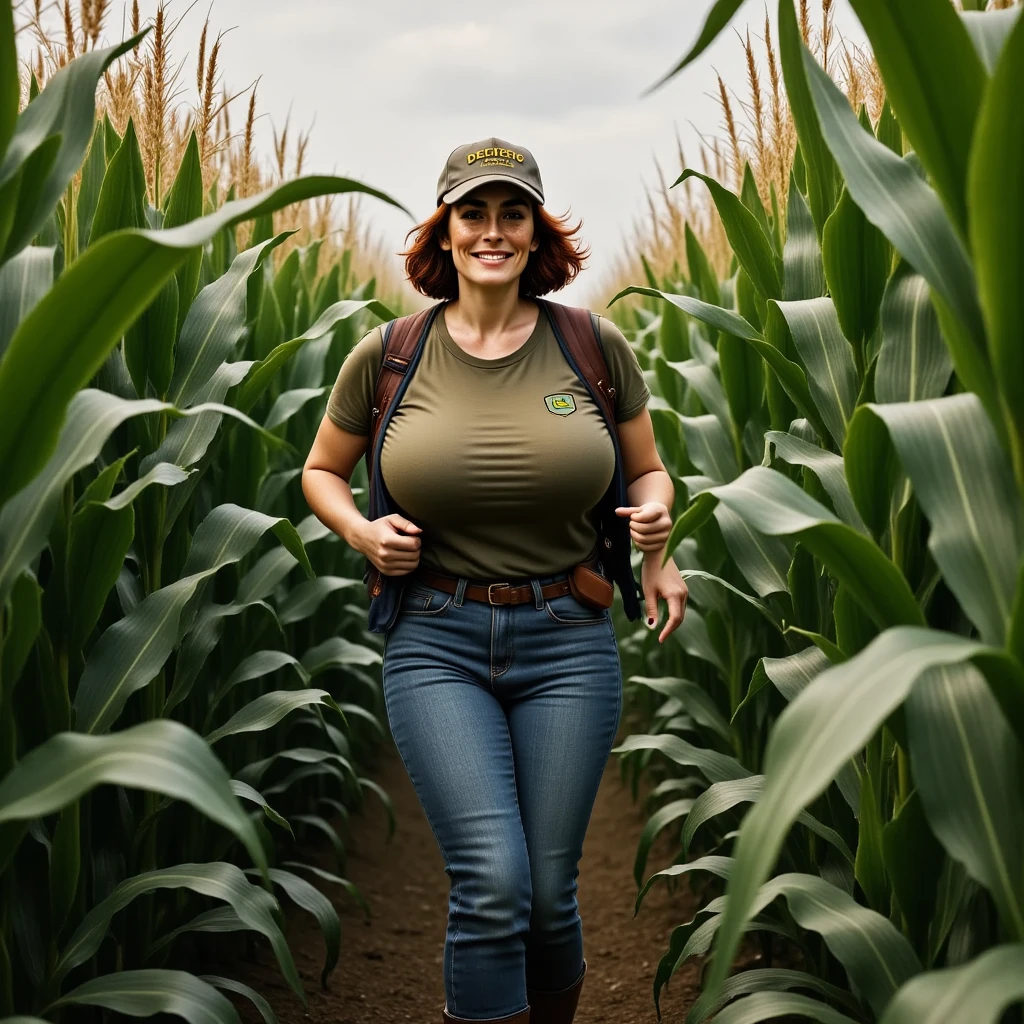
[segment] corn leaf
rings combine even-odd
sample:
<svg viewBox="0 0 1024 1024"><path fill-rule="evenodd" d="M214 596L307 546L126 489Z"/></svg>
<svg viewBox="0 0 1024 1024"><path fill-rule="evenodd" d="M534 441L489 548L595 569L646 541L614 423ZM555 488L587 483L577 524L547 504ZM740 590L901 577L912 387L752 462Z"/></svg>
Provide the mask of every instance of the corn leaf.
<svg viewBox="0 0 1024 1024"><path fill-rule="evenodd" d="M906 705L907 730L915 780L930 827L951 857L964 864L970 876L986 887L993 897L1006 931L1020 941L1024 936L1024 812L1017 783L1024 768L1024 750L1007 723L983 675L971 664L934 666L921 679L911 692Z"/></svg>
<svg viewBox="0 0 1024 1024"><path fill-rule="evenodd" d="M185 801L207 817L226 828L243 842L257 866L265 866L265 855L252 824L232 792L227 772L205 742L183 724L168 720L150 721L109 736L88 736L75 733L61 733L29 751L0 782L0 823L28 821L60 810L100 784L109 783L156 792ZM6 862L10 850L0 850L0 867Z"/></svg>
<svg viewBox="0 0 1024 1024"><path fill-rule="evenodd" d="M720 878L727 878L732 866L732 858L721 856L706 856L687 863L674 864L651 875L640 890L637 896L635 907L634 916L639 912L639 907L647 893L656 881L660 878L676 878L683 874L687 874L693 871L703 870L713 874Z"/></svg>
<svg viewBox="0 0 1024 1024"><path fill-rule="evenodd" d="M241 869L230 863L187 863L143 873L122 881L111 894L90 910L66 944L54 969L55 979L63 978L67 973L93 956L106 934L112 917L141 895L160 889L185 889L228 903L245 926L264 935L270 943L283 973L293 991L302 998L302 988L290 951L278 922L280 910L273 896L263 888L248 881Z"/></svg>
<svg viewBox="0 0 1024 1024"><path fill-rule="evenodd" d="M1008 1007L1024 998L1024 944L1017 943L989 948L967 964L922 974L910 980L895 996L883 1014L880 1024L942 1024L953 1021L970 1021L974 1024L997 1024Z"/></svg>
<svg viewBox="0 0 1024 1024"><path fill-rule="evenodd" d="M696 747L678 737L664 734L658 735L646 735L635 734L627 736L623 743L613 748L612 753L627 753L638 750L657 750L677 764L698 768L710 782L748 777L753 774L732 757L713 750Z"/></svg>
<svg viewBox="0 0 1024 1024"><path fill-rule="evenodd" d="M272 188L258 195L227 203L217 212L174 229L115 232L92 245L60 277L19 326L0 362L0 407L6 412L0 422L0 504L26 485L54 450L67 403L100 367L124 331L153 300L165 281L196 247L201 247L223 228L315 195L343 192L366 192L397 206L391 198L358 182L336 177L307 177Z"/></svg>
<svg viewBox="0 0 1024 1024"><path fill-rule="evenodd" d="M706 822L738 805L755 802L760 798L764 787L764 776L757 775L746 778L716 782L710 786L693 801L682 830L681 839L684 855L688 854L690 844L698 828ZM834 847L849 864L853 864L854 856L840 835L804 810L796 819L797 823L803 825Z"/></svg>
<svg viewBox="0 0 1024 1024"><path fill-rule="evenodd" d="M66 484L76 472L94 461L109 437L118 426L130 417L167 409L165 404L154 400L127 401L102 391L87 389L76 394L68 408L67 419L61 431L56 450L31 484L0 509L0 604L5 599L19 574L29 566L45 545L52 521Z"/></svg>
<svg viewBox="0 0 1024 1024"><path fill-rule="evenodd" d="M694 798L682 798L663 805L652 814L645 824L638 841L633 870L634 880L639 888L642 884L650 849L656 838L667 826L688 814L694 803Z"/></svg>
<svg viewBox="0 0 1024 1024"><path fill-rule="evenodd" d="M905 624L924 624L923 616L905 579L895 566L870 539L844 523L780 473L761 467L752 467L732 483L710 489L710 493L729 506L757 531L770 536L787 536L800 540L845 585L871 618L881 627Z"/></svg>
<svg viewBox="0 0 1024 1024"><path fill-rule="evenodd" d="M353 665L367 665L381 663L381 655L376 651L339 636L334 636L306 651L301 658L302 665L310 675L314 676L330 669Z"/></svg>
<svg viewBox="0 0 1024 1024"><path fill-rule="evenodd" d="M966 387L980 394L991 414L997 408L995 383L985 346L985 336L974 273L965 247L951 225L937 197L911 166L863 129L845 97L805 48L803 57L812 96L826 140L845 177L845 184L852 198L870 222L878 227L899 253L928 281L934 295L946 304L960 327L960 333L947 335L957 372Z"/></svg>
<svg viewBox="0 0 1024 1024"><path fill-rule="evenodd" d="M282 888L293 902L314 916L325 940L325 961L321 973L321 984L326 986L327 980L337 964L340 950L340 919L331 901L319 890L306 880L290 872L277 868L270 868L269 873L272 882Z"/></svg>
<svg viewBox="0 0 1024 1024"><path fill-rule="evenodd" d="M721 999L713 1003L702 994L694 1004L686 1018L686 1024L700 1024L727 1002L742 996L794 989L804 989L825 997L848 1008L853 1014L859 1014L859 1006L849 993L835 985L804 972L781 968L765 968L748 970L727 980L723 988ZM773 1005L766 1007L763 1001L761 1006L773 1010Z"/></svg>
<svg viewBox="0 0 1024 1024"><path fill-rule="evenodd" d="M798 993L761 991L752 994L725 1007L714 1018L718 1024L753 1024L786 1016L805 1017L823 1024L854 1024L858 1020L840 1012L828 1004Z"/></svg>
<svg viewBox="0 0 1024 1024"><path fill-rule="evenodd" d="M185 317L174 360L174 373L169 386L169 395L175 404L185 407L199 400L212 376L224 362L236 356L236 350L246 328L246 298L250 276L257 273L272 250L284 242L291 232L283 232L240 253L233 261L227 272L208 285L199 293Z"/></svg>
<svg viewBox="0 0 1024 1024"><path fill-rule="evenodd" d="M294 556L303 560L307 571L312 573L300 541L289 521L224 503L211 511L197 529L181 578L149 595L128 614L107 629L91 650L76 693L77 729L94 733L107 730L116 722L129 696L149 683L155 677L182 636L180 622L185 605L203 582L223 567L238 561L269 531L273 531Z"/></svg>
<svg viewBox="0 0 1024 1024"><path fill-rule="evenodd" d="M219 989L241 995L249 1000L260 1014L265 1024L278 1024L277 1018L270 1004L265 998L248 986L235 980L211 975L198 975L201 980Z"/></svg>
<svg viewBox="0 0 1024 1024"><path fill-rule="evenodd" d="M923 401L885 404L869 403L858 410L847 446L846 458L852 495L867 519L885 499L875 496L879 485L878 463L888 461L882 446L886 432L931 526L928 546L947 583L987 644L1002 645L1006 639L1016 590L1018 565L1024 549L1024 507L1015 489L1011 469L977 396L966 393ZM880 422L884 431L880 433L869 420Z"/></svg>
<svg viewBox="0 0 1024 1024"><path fill-rule="evenodd" d="M783 301L770 303L765 335L778 347L782 347L781 332L786 331L807 372L807 383L814 406L838 446L842 448L850 417L856 404L858 385L857 373L850 347L842 333L832 299L828 297L787 302Z"/></svg>
<svg viewBox="0 0 1024 1024"><path fill-rule="evenodd" d="M0 359L19 324L52 286L54 274L53 269L55 246L30 246L0 266Z"/></svg>
<svg viewBox="0 0 1024 1024"><path fill-rule="evenodd" d="M761 889L796 815L827 787L841 767L860 750L890 713L900 706L920 677L931 667L974 659L990 679L1000 675L1015 681L1021 672L1002 652L956 635L915 627L896 627L883 633L857 656L823 672L783 711L770 735L764 761L766 782L763 795L744 819L735 848L735 865L727 891L727 901L706 988L715 998L725 977L747 921L763 907ZM872 987L890 996L902 979L880 971L872 979ZM868 997L878 1011L886 1001Z"/></svg>
<svg viewBox="0 0 1024 1024"><path fill-rule="evenodd" d="M734 479L738 472L735 452L729 437L718 418L710 413L700 416L678 416L685 443L687 456L700 472L716 482L724 482Z"/></svg>
<svg viewBox="0 0 1024 1024"><path fill-rule="evenodd" d="M304 581L290 590L287 596L278 607L278 619L282 625L287 625L307 619L314 614L329 595L341 589L353 587L358 588L362 586L362 582L356 579L336 576L319 576L312 580Z"/></svg>
<svg viewBox="0 0 1024 1024"><path fill-rule="evenodd" d="M779 51L786 91L798 138L800 155L805 172L808 203L815 227L820 238L825 223L834 208L838 192L839 177L833 155L825 141L808 85L807 76L802 63L802 40L792 0L779 0L778 13Z"/></svg>
<svg viewBox="0 0 1024 1024"><path fill-rule="evenodd" d="M311 401L320 398L328 390L327 386L307 388L299 388L283 392L277 398L271 408L264 423L264 429L272 430L285 423Z"/></svg>
<svg viewBox="0 0 1024 1024"><path fill-rule="evenodd" d="M9 234L0 231L0 264L26 247L52 215L55 207L75 173L79 170L92 137L95 117L95 91L99 79L112 62L139 43L147 30L116 46L92 50L70 61L49 79L44 90L20 115L0 160L0 225L10 225ZM4 122L1 132L9 131L9 111L0 114ZM12 67L17 78L17 65L15 61ZM11 102L6 95L2 102Z"/></svg>
<svg viewBox="0 0 1024 1024"><path fill-rule="evenodd" d="M1014 7L1001 10L997 9L988 12L968 10L966 4L961 18L982 63L989 74L994 72L1006 41L1020 15L1020 11Z"/></svg>
<svg viewBox="0 0 1024 1024"><path fill-rule="evenodd" d="M48 1010L71 1005L99 1006L132 1016L146 1017L161 1013L167 1013L182 1017L191 1024L239 1024L240 1019L233 1005L213 987L192 974L175 970L142 969L123 971L87 981L51 1004Z"/></svg>
<svg viewBox="0 0 1024 1024"><path fill-rule="evenodd" d="M94 241L114 231L130 228L143 228L147 226L147 190L146 175L133 119L129 118L125 132L118 149L109 160L98 195L90 236Z"/></svg>
<svg viewBox="0 0 1024 1024"><path fill-rule="evenodd" d="M834 211L824 225L822 251L825 276L843 334L852 342L862 345L874 333L891 262L891 250L884 236L867 218L844 188Z"/></svg>
<svg viewBox="0 0 1024 1024"><path fill-rule="evenodd" d="M902 260L887 283L880 310L881 341L874 378L874 390L876 401L885 403L937 398L945 392L953 369L948 350L943 342L937 316L931 303L927 281Z"/></svg>
<svg viewBox="0 0 1024 1024"><path fill-rule="evenodd" d="M224 724L206 735L205 739L211 746L223 738L244 733L264 731L271 728L297 708L322 704L338 713L347 730L347 723L344 715L327 690L306 689L297 691L274 691L263 694L241 708Z"/></svg>
<svg viewBox="0 0 1024 1024"><path fill-rule="evenodd" d="M886 96L908 138L961 234L967 236L966 178L972 137L986 81L985 71L959 15L947 0L920 0L910 7L882 0L850 0L868 37L885 82Z"/></svg>
<svg viewBox="0 0 1024 1024"><path fill-rule="evenodd" d="M789 551L780 539L759 534L739 515L729 507L718 503L713 512L729 552L742 576L761 599L773 594L788 592L787 573L790 557Z"/></svg>
<svg viewBox="0 0 1024 1024"><path fill-rule="evenodd" d="M773 684L786 700L790 701L820 673L830 666L830 659L816 647L810 647L783 658L774 658L764 657L760 659L754 671L744 700L738 705L733 715L733 721L741 710L767 685Z"/></svg>
<svg viewBox="0 0 1024 1024"><path fill-rule="evenodd" d="M822 261L822 253L814 223L807 205L791 173L788 196L786 241L783 251L784 275L784 287L783 298L787 300L811 299L823 296L826 290L826 284Z"/></svg>
<svg viewBox="0 0 1024 1024"><path fill-rule="evenodd" d="M171 187L167 195L162 226L166 229L178 227L202 216L203 204L202 173L196 133L192 131ZM175 272L178 296L178 304L174 327L175 338L179 335L195 295L202 262L202 251L190 253Z"/></svg>
<svg viewBox="0 0 1024 1024"><path fill-rule="evenodd" d="M1020 330L1024 317L1024 207L1024 199L1019 188L1001 188L999 182L1020 181L1024 171L1024 133L1016 100L1024 88L1024 20L1018 17L984 96L972 148L968 185L971 245L976 267L988 338L988 349L1002 401L998 413L985 401L990 415L1005 417L1010 429L1011 447L1018 486L1024 493L1024 356L1021 351ZM990 191L999 186L999 194Z"/></svg>
<svg viewBox="0 0 1024 1024"><path fill-rule="evenodd" d="M164 706L165 715L188 697L197 678L207 659L219 642L226 624L225 620L240 614L250 608L260 607L269 614L272 620L277 620L273 608L265 602L259 599L246 602L235 601L225 604L205 604L197 613L176 655L174 680ZM275 547L274 552L286 549Z"/></svg>
<svg viewBox="0 0 1024 1024"><path fill-rule="evenodd" d="M744 206L739 197L708 176L687 167L672 184L676 186L690 177L697 177L707 185L722 221L729 242L740 264L764 298L782 298L782 262L775 253L771 242L755 216Z"/></svg>
<svg viewBox="0 0 1024 1024"><path fill-rule="evenodd" d="M846 479L844 462L842 457L805 441L793 434L776 431L770 431L764 434L766 452L791 465L799 465L814 473L832 501L837 514L843 521L861 532L867 533L867 529L856 507Z"/></svg>
<svg viewBox="0 0 1024 1024"><path fill-rule="evenodd" d="M653 91L673 77L706 49L726 26L742 4L743 0L716 0L706 19L698 37L685 56L665 75L641 94L643 97Z"/></svg>
<svg viewBox="0 0 1024 1024"><path fill-rule="evenodd" d="M631 675L628 681L633 684L641 685L665 696L677 698L697 723L717 734L727 742L731 741L731 735L728 725L711 696L698 684L690 680L676 677L667 677L653 678L640 675Z"/></svg>
<svg viewBox="0 0 1024 1024"><path fill-rule="evenodd" d="M396 314L377 300L341 300L326 308L315 323L298 337L277 346L264 358L256 363L240 388L234 404L243 412L248 412L263 393L285 363L308 342L324 337L338 323L366 309L384 320L394 319Z"/></svg>
<svg viewBox="0 0 1024 1024"><path fill-rule="evenodd" d="M262 808L267 818L294 836L290 825L286 819L271 807L264 797L256 789L239 780L231 779L231 788L234 794L241 799L253 803Z"/></svg>
<svg viewBox="0 0 1024 1024"><path fill-rule="evenodd" d="M804 416L811 420L823 438L828 432L813 402L803 368L788 358L776 345L769 342L742 317L730 310L708 304L690 296L672 294L642 287L630 286L619 293L611 300L610 305L625 295L634 293L650 295L667 300L696 318L750 344L774 372L785 390Z"/></svg>

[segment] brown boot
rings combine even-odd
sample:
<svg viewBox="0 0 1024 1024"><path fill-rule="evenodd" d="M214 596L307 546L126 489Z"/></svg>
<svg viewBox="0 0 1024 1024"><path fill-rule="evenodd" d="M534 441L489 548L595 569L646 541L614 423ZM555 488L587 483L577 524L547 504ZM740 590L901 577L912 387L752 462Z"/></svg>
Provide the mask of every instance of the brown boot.
<svg viewBox="0 0 1024 1024"><path fill-rule="evenodd" d="M586 961L584 960L581 972L575 983L568 988L553 992L535 991L529 988L527 994L532 1014L530 1024L572 1024L574 1018L587 969Z"/></svg>
<svg viewBox="0 0 1024 1024"><path fill-rule="evenodd" d="M443 1009L443 1024L530 1024L531 1018L531 1006L513 1015L499 1018L473 1019L458 1017L449 1014L446 1005Z"/></svg>

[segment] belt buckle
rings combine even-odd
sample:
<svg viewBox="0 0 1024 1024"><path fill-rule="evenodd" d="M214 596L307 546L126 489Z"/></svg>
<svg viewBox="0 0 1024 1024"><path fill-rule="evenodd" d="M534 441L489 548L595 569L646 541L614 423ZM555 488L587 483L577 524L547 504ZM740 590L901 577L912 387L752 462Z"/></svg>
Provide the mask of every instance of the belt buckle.
<svg viewBox="0 0 1024 1024"><path fill-rule="evenodd" d="M509 589L511 585L505 581L500 583L492 583L487 586L487 600L490 605L497 605L502 603L494 599L492 595L492 590L495 588L502 588Z"/></svg>

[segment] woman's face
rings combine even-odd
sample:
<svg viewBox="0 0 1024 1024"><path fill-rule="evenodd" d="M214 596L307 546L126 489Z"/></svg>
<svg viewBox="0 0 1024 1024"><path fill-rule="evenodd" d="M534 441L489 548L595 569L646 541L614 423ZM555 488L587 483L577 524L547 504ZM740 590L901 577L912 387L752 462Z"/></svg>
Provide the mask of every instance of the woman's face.
<svg viewBox="0 0 1024 1024"><path fill-rule="evenodd" d="M440 240L441 247L452 252L455 267L460 277L483 286L505 285L519 278L526 266L530 252L537 249L539 241L534 238L534 221L532 203L526 193L514 186L500 182L492 182L474 189L453 205L449 214L448 237Z"/></svg>

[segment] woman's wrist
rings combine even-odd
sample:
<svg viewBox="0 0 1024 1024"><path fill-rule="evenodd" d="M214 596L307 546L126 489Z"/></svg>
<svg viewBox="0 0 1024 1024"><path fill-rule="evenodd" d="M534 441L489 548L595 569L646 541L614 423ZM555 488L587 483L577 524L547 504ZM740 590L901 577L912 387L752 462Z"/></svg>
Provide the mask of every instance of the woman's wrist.
<svg viewBox="0 0 1024 1024"><path fill-rule="evenodd" d="M354 514L346 515L342 523L342 538L348 546L361 554L366 555L364 544L365 530L369 521L357 509Z"/></svg>

